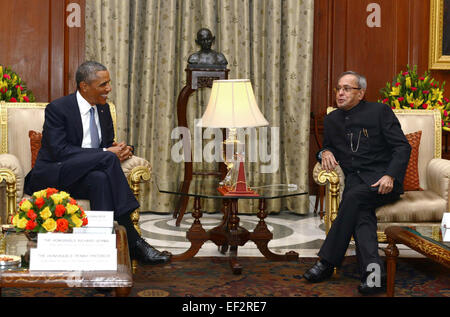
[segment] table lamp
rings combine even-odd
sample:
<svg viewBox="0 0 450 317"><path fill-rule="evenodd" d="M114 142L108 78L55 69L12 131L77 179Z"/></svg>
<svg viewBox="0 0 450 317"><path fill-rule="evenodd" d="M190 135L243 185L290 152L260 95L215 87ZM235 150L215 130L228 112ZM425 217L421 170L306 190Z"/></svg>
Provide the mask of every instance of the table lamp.
<svg viewBox="0 0 450 317"><path fill-rule="evenodd" d="M237 146L238 142L236 135L236 129L241 128L256 127L268 125L268 121L264 118L256 102L251 83L249 79L230 79L228 80L215 80L213 83L210 98L206 109L200 121L197 125L201 127L218 128L225 128L229 129L227 138L225 141L225 146L232 144ZM221 185L218 189L221 194L228 196L258 196L258 194L247 186L244 165L244 155L237 153L233 155L238 166L232 163L224 154L228 170L227 175ZM237 172L237 181L234 183L231 175Z"/></svg>

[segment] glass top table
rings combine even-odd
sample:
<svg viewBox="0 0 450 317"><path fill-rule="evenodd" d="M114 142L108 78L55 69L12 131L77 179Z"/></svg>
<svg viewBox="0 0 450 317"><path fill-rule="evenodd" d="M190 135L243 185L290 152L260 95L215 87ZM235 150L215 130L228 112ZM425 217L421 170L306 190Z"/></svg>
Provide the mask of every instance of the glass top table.
<svg viewBox="0 0 450 317"><path fill-rule="evenodd" d="M396 244L403 244L418 252L436 262L449 268L450 268L450 242L444 242L442 238L441 228L438 226L433 226L419 226L415 228L403 226L391 226L386 228L385 231L388 241L388 245L385 250L387 266L387 296L391 297L394 296L394 287L395 279L396 263L399 252Z"/></svg>
<svg viewBox="0 0 450 317"><path fill-rule="evenodd" d="M199 178L188 182L184 181L175 182L171 181L166 181L155 178L155 182L159 192L164 193L183 196L182 198L186 203L190 196L194 198L194 210L192 214L194 221L186 235L191 244L190 248L182 254L172 255L172 261L179 261L191 258L196 255L204 243L209 240L216 244L221 252L226 253L229 249L229 261L233 274L241 274L242 270L242 266L238 263L237 256L238 246L243 246L249 241L253 241L257 246L260 252L268 259L276 261L298 260L298 253L290 251L283 255L276 254L269 250L268 244L273 237L264 220L267 216L266 209L266 199L276 199L299 196L308 193L298 189L296 185L281 184L275 185L269 185L262 183L254 184L250 186L252 190L256 191L257 196L224 196L217 190L220 185L218 180L209 178ZM207 231L202 227L201 220L202 215L201 206L201 199L221 199L223 203L222 213L224 213L222 222L217 226ZM252 232L251 232L239 225L240 221L238 214L238 199L259 199L259 211L256 215L259 219L258 223Z"/></svg>

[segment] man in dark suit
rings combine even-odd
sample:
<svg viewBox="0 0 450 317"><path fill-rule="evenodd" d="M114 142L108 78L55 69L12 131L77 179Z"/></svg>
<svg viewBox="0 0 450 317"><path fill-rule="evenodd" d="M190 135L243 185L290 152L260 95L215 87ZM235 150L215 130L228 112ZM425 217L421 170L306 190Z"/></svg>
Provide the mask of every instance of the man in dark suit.
<svg viewBox="0 0 450 317"><path fill-rule="evenodd" d="M26 177L25 182L25 192L30 195L34 192L47 187L51 187L66 191L78 199L90 199L91 210L113 210L115 219L118 223L126 228L131 257L145 264L154 264L165 263L170 260L170 256L155 249L139 236L131 220L130 215L139 205L128 184L120 163L132 157L132 147L128 146L123 142L118 143L114 142L114 129L109 106L107 102L107 96L111 90L109 73L106 67L96 62L86 62L79 66L76 74L77 92L53 101L46 108L41 149L38 154L34 167Z"/></svg>
<svg viewBox="0 0 450 317"><path fill-rule="evenodd" d="M345 186L337 217L332 225L319 254L320 260L303 275L309 282L319 282L331 277L335 267L340 266L352 236L354 237L361 279L358 289L361 294L375 294L385 290L385 276L383 263L378 253L377 224L375 209L383 205L397 200L403 191L403 180L409 159L411 148L394 113L388 105L367 102L363 100L367 85L365 77L354 72L344 72L338 79L338 84L335 89L337 109L325 117L323 147L318 153L318 159L324 169L331 172L338 164L345 174ZM367 280L377 268L380 276L377 284Z"/></svg>

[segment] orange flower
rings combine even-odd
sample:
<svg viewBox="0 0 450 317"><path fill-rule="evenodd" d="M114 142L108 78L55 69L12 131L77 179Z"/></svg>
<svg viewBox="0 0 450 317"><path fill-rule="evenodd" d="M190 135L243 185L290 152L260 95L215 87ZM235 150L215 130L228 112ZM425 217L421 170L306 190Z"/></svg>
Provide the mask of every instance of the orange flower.
<svg viewBox="0 0 450 317"><path fill-rule="evenodd" d="M63 232L67 232L69 226L69 222L66 219L62 218L56 220L56 224L57 226L56 231Z"/></svg>
<svg viewBox="0 0 450 317"><path fill-rule="evenodd" d="M26 225L25 230L32 230L36 227L37 223L35 221L29 220Z"/></svg>
<svg viewBox="0 0 450 317"><path fill-rule="evenodd" d="M40 210L45 203L45 200L41 197L40 197L35 200L35 204Z"/></svg>
<svg viewBox="0 0 450 317"><path fill-rule="evenodd" d="M65 213L66 209L63 205L59 204L57 206L56 204L55 211L55 215L58 217L62 217Z"/></svg>
<svg viewBox="0 0 450 317"><path fill-rule="evenodd" d="M58 190L54 188L47 188L47 198L48 198L52 195L59 192L58 191Z"/></svg>
<svg viewBox="0 0 450 317"><path fill-rule="evenodd" d="M37 214L33 211L35 210L30 209L27 213L27 217L31 220L33 221L37 218Z"/></svg>

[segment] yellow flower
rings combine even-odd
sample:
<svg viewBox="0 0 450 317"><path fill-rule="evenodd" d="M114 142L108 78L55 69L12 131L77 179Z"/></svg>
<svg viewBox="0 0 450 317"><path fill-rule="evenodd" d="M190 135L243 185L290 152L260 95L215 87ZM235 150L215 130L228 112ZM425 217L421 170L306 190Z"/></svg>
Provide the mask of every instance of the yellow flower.
<svg viewBox="0 0 450 317"><path fill-rule="evenodd" d="M68 214L73 214L80 209L79 208L77 205L74 205L69 203L67 204L66 205L66 210Z"/></svg>
<svg viewBox="0 0 450 317"><path fill-rule="evenodd" d="M42 227L48 231L48 232L52 232L57 228L57 224L55 220L51 218L48 218L42 225Z"/></svg>
<svg viewBox="0 0 450 317"><path fill-rule="evenodd" d="M400 107L399 101L396 99L395 98L394 103L397 109L401 108Z"/></svg>
<svg viewBox="0 0 450 317"><path fill-rule="evenodd" d="M20 210L27 212L29 211L29 209L33 207L29 200L25 200L22 204L21 203Z"/></svg>
<svg viewBox="0 0 450 317"><path fill-rule="evenodd" d="M78 216L74 214L74 215L71 216L71 219L73 223L74 223L76 227L81 227L83 222L82 221L82 220L77 217Z"/></svg>
<svg viewBox="0 0 450 317"><path fill-rule="evenodd" d="M24 229L26 227L28 220L25 218L20 218L17 222L17 227L21 229Z"/></svg>
<svg viewBox="0 0 450 317"><path fill-rule="evenodd" d="M399 86L397 87L392 87L392 89L390 93L391 96L398 96L400 93L400 89L401 87Z"/></svg>
<svg viewBox="0 0 450 317"><path fill-rule="evenodd" d="M409 88L411 87L411 79L408 75L405 79L406 80L405 83L406 87Z"/></svg>
<svg viewBox="0 0 450 317"><path fill-rule="evenodd" d="M18 226L17 225L19 218L19 214L17 214L13 217L12 223L14 226Z"/></svg>
<svg viewBox="0 0 450 317"><path fill-rule="evenodd" d="M33 196L35 196L37 198L46 198L46 194L47 195L45 188L44 190L38 191L34 193L33 192Z"/></svg>
<svg viewBox="0 0 450 317"><path fill-rule="evenodd" d="M414 99L414 100L413 102L416 107L417 107L423 104L424 100L422 99Z"/></svg>
<svg viewBox="0 0 450 317"><path fill-rule="evenodd" d="M50 196L52 199L55 205L60 204L63 199L62 195L60 194L62 193L56 193Z"/></svg>
<svg viewBox="0 0 450 317"><path fill-rule="evenodd" d="M46 207L40 212L40 216L45 220L49 218L52 214L48 206Z"/></svg>
<svg viewBox="0 0 450 317"><path fill-rule="evenodd" d="M432 96L433 100L437 100L442 101L443 95L443 94L442 90L441 90L437 88L433 88L431 89L432 93Z"/></svg>
<svg viewBox="0 0 450 317"><path fill-rule="evenodd" d="M408 104L414 103L413 93L408 94L406 95L406 99Z"/></svg>
<svg viewBox="0 0 450 317"><path fill-rule="evenodd" d="M61 195L62 199L65 199L70 198L70 194L66 193L68 192L61 191L59 194Z"/></svg>

